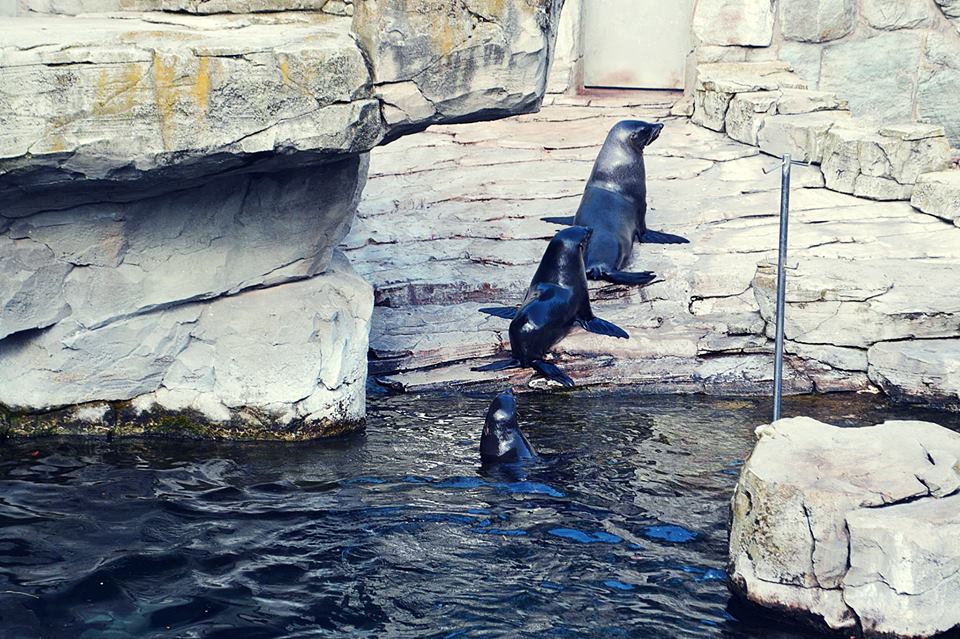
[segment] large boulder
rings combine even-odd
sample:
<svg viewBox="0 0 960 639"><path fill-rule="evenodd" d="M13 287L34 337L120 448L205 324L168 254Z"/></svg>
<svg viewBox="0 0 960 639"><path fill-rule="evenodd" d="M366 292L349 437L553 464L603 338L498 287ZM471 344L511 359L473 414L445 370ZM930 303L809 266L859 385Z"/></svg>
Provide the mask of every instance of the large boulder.
<svg viewBox="0 0 960 639"><path fill-rule="evenodd" d="M0 428L12 432L139 432L200 423L202 435L299 438L339 433L362 422L368 331L373 299L370 289L334 251L349 229L366 176L369 149L432 123L488 119L537 109L544 92L560 0L431 2L384 0L330 3L307 0L122 0L114 7L109 0L27 0L30 17L0 21L0 290ZM81 16L36 16L43 11Z"/></svg>
<svg viewBox="0 0 960 639"><path fill-rule="evenodd" d="M856 20L856 4L854 0L784 0L780 5L781 30L786 39L807 42L822 42L839 39L852 31Z"/></svg>
<svg viewBox="0 0 960 639"><path fill-rule="evenodd" d="M758 443L742 470L733 496L728 568L734 592L751 603L789 615L823 629L862 633L866 637L931 637L960 625L960 610L952 604L960 594L960 435L929 422L893 421L867 428L839 428L798 416L758 428Z"/></svg>
<svg viewBox="0 0 960 639"><path fill-rule="evenodd" d="M8 434L104 432L108 429L123 434L171 432L170 424L189 423L180 434L251 438L299 439L335 435L355 427L363 421L369 320L373 303L372 287L355 273L342 255L337 255L324 274L279 286L256 289L204 303L190 303L125 318L92 329L70 317L36 334L18 333L0 342L0 403L6 406L3 429Z"/></svg>
<svg viewBox="0 0 960 639"><path fill-rule="evenodd" d="M939 171L947 167L950 148L942 127L923 124L901 124L878 128L865 126L835 126L825 133L823 141L822 168L827 188L871 199L882 200L910 199L919 175Z"/></svg>
<svg viewBox="0 0 960 639"><path fill-rule="evenodd" d="M863 0L863 14L869 24L874 28L890 30L902 29L928 25L932 23L934 16L928 2L905 2L901 0Z"/></svg>
<svg viewBox="0 0 960 639"><path fill-rule="evenodd" d="M389 0L365 0L355 5L353 29L370 58L377 95L383 103L384 120L393 128L392 137L404 132L421 130L432 123L476 120L533 110L539 104L545 90L554 31L558 22L562 0L507 2L500 0L416 0L405 2Z"/></svg>
<svg viewBox="0 0 960 639"><path fill-rule="evenodd" d="M315 163L332 156L361 153L375 146L385 135L378 102L372 97L370 74L362 52L343 21L322 17L316 21L271 23L268 19L184 16L171 24L137 19L37 17L0 21L0 195L7 201L25 190L42 192L40 199L24 198L8 211L17 216L32 202L39 211L54 198L50 188L112 187L127 184L134 193L159 183L167 190L180 189L184 179L196 180L229 170L272 170L272 166L250 167L253 162L277 162L276 154L302 154L299 163ZM56 209L76 199L58 195Z"/></svg>

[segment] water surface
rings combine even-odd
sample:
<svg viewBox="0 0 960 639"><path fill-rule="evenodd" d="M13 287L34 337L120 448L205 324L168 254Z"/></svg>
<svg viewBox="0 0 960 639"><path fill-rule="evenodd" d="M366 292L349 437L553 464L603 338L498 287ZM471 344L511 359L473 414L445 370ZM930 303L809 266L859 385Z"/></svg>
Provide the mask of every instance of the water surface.
<svg viewBox="0 0 960 639"><path fill-rule="evenodd" d="M367 433L334 442L289 444L143 440L113 441L43 439L0 443L0 638L109 639L140 637L254 638L267 637L725 637L795 639L810 636L794 628L774 626L731 604L724 580L729 499L741 462L752 448L754 427L767 421L769 401L645 396L621 390L519 396L524 431L545 460L524 474L480 469L477 442L489 396L423 395L371 397ZM894 417L924 418L955 426L955 416L889 407L872 398L836 396L816 399L788 398L785 415L803 413L844 425L870 424Z"/></svg>

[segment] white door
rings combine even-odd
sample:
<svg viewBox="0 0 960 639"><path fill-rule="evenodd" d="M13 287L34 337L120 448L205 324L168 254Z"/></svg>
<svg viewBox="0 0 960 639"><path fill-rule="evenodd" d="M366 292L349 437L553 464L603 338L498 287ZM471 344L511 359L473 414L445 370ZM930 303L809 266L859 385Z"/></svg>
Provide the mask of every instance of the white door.
<svg viewBox="0 0 960 639"><path fill-rule="evenodd" d="M583 0L582 37L584 86L589 87L664 89L683 89L685 62L690 46L693 0Z"/></svg>

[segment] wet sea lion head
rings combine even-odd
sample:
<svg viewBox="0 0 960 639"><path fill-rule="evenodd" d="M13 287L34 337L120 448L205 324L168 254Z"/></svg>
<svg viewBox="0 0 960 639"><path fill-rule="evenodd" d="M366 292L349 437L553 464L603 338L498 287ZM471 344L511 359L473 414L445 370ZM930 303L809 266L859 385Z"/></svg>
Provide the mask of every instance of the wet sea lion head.
<svg viewBox="0 0 960 639"><path fill-rule="evenodd" d="M653 123L637 120L622 120L614 127L611 132L620 142L629 144L631 148L642 154L644 148L652 143L659 137L664 125L661 123Z"/></svg>
<svg viewBox="0 0 960 639"><path fill-rule="evenodd" d="M536 454L519 429L517 417L517 407L516 400L513 390L508 388L497 395L491 403L487 412L481 438L480 451L482 462L513 462L534 459Z"/></svg>

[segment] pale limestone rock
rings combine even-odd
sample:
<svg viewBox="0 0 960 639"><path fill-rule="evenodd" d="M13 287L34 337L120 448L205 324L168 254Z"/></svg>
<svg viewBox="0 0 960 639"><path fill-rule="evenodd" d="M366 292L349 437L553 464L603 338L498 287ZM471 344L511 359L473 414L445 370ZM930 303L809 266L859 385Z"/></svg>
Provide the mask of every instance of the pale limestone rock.
<svg viewBox="0 0 960 639"><path fill-rule="evenodd" d="M892 421L868 428L838 428L803 417L784 419L758 429L758 443L743 468L733 497L729 571L736 593L752 602L832 630L852 630L859 623L867 636L929 637L960 624L960 612L944 603L960 595L960 581L954 577L960 556L958 503L960 486L960 435L928 422Z"/></svg>
<svg viewBox="0 0 960 639"><path fill-rule="evenodd" d="M924 339L960 336L960 299L950 274L957 268L955 264L942 264L934 260L913 260L906 269L903 260L884 258L865 259L852 262L827 258L805 258L787 274L787 304L785 330L787 339L798 343L831 345L865 349L879 342L912 338ZM758 266L753 285L762 316L767 322L768 337L772 335L775 318L776 273L774 264L762 263Z"/></svg>
<svg viewBox="0 0 960 639"><path fill-rule="evenodd" d="M931 24L933 17L927 2L896 0L863 0L862 9L863 15L871 26L878 29L894 30L899 29L914 28Z"/></svg>
<svg viewBox="0 0 960 639"><path fill-rule="evenodd" d="M175 303L211 298L257 286L266 286L319 274L327 268L335 247L346 234L365 178L367 161L365 155L319 166L268 174L240 175L213 180L204 186L128 203L89 205L17 218L8 231L9 237L52 252L44 269L33 276L35 280L57 268L60 282L51 282L58 294L52 298L72 311L60 313L89 329ZM0 304L14 312L22 309L13 295L0 294ZM30 275L29 263L12 273L16 282ZM0 254L0 265L10 269L9 261ZM0 325L7 324L6 312L0 311Z"/></svg>
<svg viewBox="0 0 960 639"><path fill-rule="evenodd" d="M851 111L858 116L867 115L882 118L886 121L910 121L913 117L913 97L916 81L916 71L920 66L925 36L921 31L908 31L887 32L865 39L844 41L824 48L819 86L821 90L833 92L848 100Z"/></svg>
<svg viewBox="0 0 960 639"><path fill-rule="evenodd" d="M578 89L578 76L582 51L581 34L582 0L565 0L557 28L556 41L552 57L547 88L547 93L558 94L574 92Z"/></svg>
<svg viewBox="0 0 960 639"><path fill-rule="evenodd" d="M558 0L537 0L521 3L506 3L495 0L475 0L454 6L442 0L419 0L399 3L388 0L365 0L354 5L353 30L368 56L373 69L373 82L379 88L386 84L412 82L434 110L429 115L422 109L418 118L405 111L408 117L395 126L391 136L423 128L434 122L467 118L482 113L492 116L514 114L537 110L545 90L551 51L562 2Z"/></svg>
<svg viewBox="0 0 960 639"><path fill-rule="evenodd" d="M367 342L372 301L372 287L355 274L344 257L338 254L329 270L316 278L220 299L205 309L188 345L169 368L154 398L164 408L197 407L217 402L232 412L251 405L277 415L281 424L300 420L348 422L363 419ZM197 386L198 378L208 383Z"/></svg>
<svg viewBox="0 0 960 639"><path fill-rule="evenodd" d="M324 431L362 419L368 330L372 303L371 287L354 273L343 256L336 257L325 274L305 280L140 315L91 330L67 319L38 335L25 338L16 336L0 341L0 403L19 409L51 408L100 400L134 400L143 408L157 407L170 411L193 409L212 421L259 421L265 426L300 425L306 436L323 435Z"/></svg>
<svg viewBox="0 0 960 639"><path fill-rule="evenodd" d="M437 112L432 103L426 99L416 83L411 81L397 82L378 86L378 98L382 101L384 118L388 126L401 125L406 125L431 118Z"/></svg>
<svg viewBox="0 0 960 639"><path fill-rule="evenodd" d="M960 0L935 0L936 4L940 6L944 13L950 18L956 19L960 18Z"/></svg>
<svg viewBox="0 0 960 639"><path fill-rule="evenodd" d="M273 9L317 9L319 3L247 0L200 3L177 1L170 13L28 18L0 21L0 249L0 387L0 403L28 412L55 407L72 424L86 407L121 401L91 422L113 421L130 432L182 409L242 436L299 438L334 433L362 419L370 288L331 254L350 224L365 176L366 150L433 122L486 119L532 110L542 97L559 0L518 5L479 1L462 4L378 2L344 3L336 13L357 13L358 39L347 20L309 11L269 12ZM381 39L381 29L408 37ZM364 36L378 45L362 49ZM190 12L227 12L198 17ZM267 13L228 15L235 10Z"/></svg>
<svg viewBox="0 0 960 639"><path fill-rule="evenodd" d="M773 91L739 93L733 97L726 112L725 121L725 130L728 136L735 140L754 146L758 146L758 132L763 125L767 114L775 113L780 94Z"/></svg>
<svg viewBox="0 0 960 639"><path fill-rule="evenodd" d="M829 92L787 88L781 91L781 96L777 103L777 113L786 115L801 114L823 111L845 111L848 107L847 101L840 99L835 95Z"/></svg>
<svg viewBox="0 0 960 639"><path fill-rule="evenodd" d="M911 205L923 212L952 222L960 228L960 171L951 170L938 172L924 173L919 175L911 199Z"/></svg>
<svg viewBox="0 0 960 639"><path fill-rule="evenodd" d="M822 166L827 188L877 200L909 199L920 174L945 169L949 156L949 146L940 127L918 124L884 126L878 131L871 128L849 128L837 126L830 129L824 137Z"/></svg>
<svg viewBox="0 0 960 639"><path fill-rule="evenodd" d="M41 243L26 239L13 239L0 235L0 336L0 340L20 331L42 328L52 325L70 313L70 308L63 297L63 287L65 279L74 265L55 262L53 250Z"/></svg>
<svg viewBox="0 0 960 639"><path fill-rule="evenodd" d="M695 89L731 93L776 90L784 88L806 89L805 83L792 72L788 64L778 61L768 62L721 63L698 65Z"/></svg>
<svg viewBox="0 0 960 639"><path fill-rule="evenodd" d="M928 404L960 411L960 339L933 339L912 341L883 342L873 345L868 353L870 379L887 393L896 399L913 403Z"/></svg>
<svg viewBox="0 0 960 639"><path fill-rule="evenodd" d="M820 163L823 159L824 148L828 132L834 128L842 125L851 119L848 111L823 111L814 113L793 115L774 115L765 117L759 130L758 145L763 152L780 158L788 152L793 159L805 162Z"/></svg>
<svg viewBox="0 0 960 639"><path fill-rule="evenodd" d="M697 64L716 63L734 63L738 62L742 63L747 61L747 48L736 46L723 46L702 44L694 50Z"/></svg>
<svg viewBox="0 0 960 639"><path fill-rule="evenodd" d="M519 301L542 254L543 242L558 229L538 218L575 210L593 161L608 129L621 118L661 119L667 111L660 101L625 108L622 101L592 96L570 96L535 115L469 125L434 127L372 151L372 178L346 244L352 262L375 284L378 303L373 319L371 372L392 386L413 391L451 387L492 388L507 383L539 385L529 370L482 373L469 371L470 365L503 357L495 353L506 347L508 322L474 312L478 307ZM667 119L661 136L646 152L651 227L690 237L690 246L636 245L630 270L654 270L662 281L639 290L591 282L596 312L630 332L629 342L575 334L558 347L559 365L580 384L637 383L649 391L770 393L773 270L759 300L753 282L758 263L776 254L779 175L762 173L776 162L752 148L684 120ZM803 296L789 297L788 387L790 392L876 389L867 377L866 351L875 341L955 336L957 307L953 273L960 262L960 230L917 212L906 202L873 202L823 188L819 167L794 167L790 236L791 254L820 261L791 270L788 280ZM792 339L823 322L825 330ZM837 320L835 300L845 304ZM917 137L904 129L900 137Z"/></svg>
<svg viewBox="0 0 960 639"><path fill-rule="evenodd" d="M261 12L300 11L318 11L326 8L327 0L21 0L21 12L28 12L46 14L72 15L126 11L134 12L149 11L183 12L193 14L213 14L224 13L243 14Z"/></svg>
<svg viewBox="0 0 960 639"><path fill-rule="evenodd" d="M955 38L936 32L930 32L927 38L926 63L920 68L916 99L918 116L921 120L942 125L952 146L956 148L960 147L960 111L957 107L956 96L960 94L960 45ZM956 22L960 31L960 17Z"/></svg>
<svg viewBox="0 0 960 639"><path fill-rule="evenodd" d="M727 111L734 94L716 91L696 90L694 94L694 109L691 118L692 122L711 130L720 132L724 131Z"/></svg>
<svg viewBox="0 0 960 639"><path fill-rule="evenodd" d="M817 43L839 39L852 31L855 24L856 14L856 4L854 0L785 0L780 3L780 22L783 35L789 40Z"/></svg>
<svg viewBox="0 0 960 639"><path fill-rule="evenodd" d="M781 44L778 54L779 59L789 64L795 73L812 89L819 88L821 59L824 47L819 44L786 41Z"/></svg>
<svg viewBox="0 0 960 639"><path fill-rule="evenodd" d="M960 590L956 570L960 560L960 519L957 515L960 504L960 494L940 499L928 499L877 509L860 509L849 514L847 520L851 543L850 554L852 566L844 582L844 599L861 617L864 633L868 636L930 637L954 628L960 621L953 603ZM956 463L955 453L943 453L937 464Z"/></svg>
<svg viewBox="0 0 960 639"><path fill-rule="evenodd" d="M187 17L184 25L151 23L140 19L77 18L28 18L0 22L0 87L0 183L16 171L18 187L74 185L81 179L129 183L154 170L194 177L223 171L226 160L269 151L298 152L322 155L364 152L376 144L383 134L377 101L369 97L370 76L361 51L340 22L234 25L225 17Z"/></svg>
<svg viewBox="0 0 960 639"><path fill-rule="evenodd" d="M321 2L323 12L333 15L344 16L352 16L354 12L354 7L353 0L326 0L326 2Z"/></svg>
<svg viewBox="0 0 960 639"><path fill-rule="evenodd" d="M818 344L809 344L787 341L785 348L786 352L823 363L833 368L847 371L868 372L868 359L866 349Z"/></svg>
<svg viewBox="0 0 960 639"><path fill-rule="evenodd" d="M770 46L773 35L774 16L769 0L701 0L697 5L693 21L694 34L703 44L728 46L733 45L758 46Z"/></svg>
<svg viewBox="0 0 960 639"><path fill-rule="evenodd" d="M694 123L716 131L724 131L727 110L735 94L765 91L774 91L784 88L804 89L806 85L789 70L789 66L781 62L768 62L726 63L701 64L697 68L697 77L694 95L694 112L691 119ZM741 113L734 115L735 120L744 115L741 104ZM745 124L747 131L743 135L748 135L749 125Z"/></svg>

